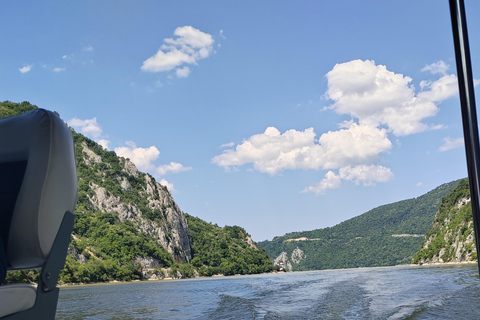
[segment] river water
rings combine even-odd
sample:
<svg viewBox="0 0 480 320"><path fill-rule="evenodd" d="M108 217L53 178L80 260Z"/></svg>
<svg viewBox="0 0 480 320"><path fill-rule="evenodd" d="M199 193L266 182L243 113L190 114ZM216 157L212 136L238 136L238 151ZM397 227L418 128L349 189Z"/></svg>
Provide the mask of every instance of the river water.
<svg viewBox="0 0 480 320"><path fill-rule="evenodd" d="M248 276L220 277L185 280L112 284L61 288L56 319L203 319L207 320L224 319L416 319L480 319L480 286L477 265L469 266L437 266L415 267L408 266L331 270Z"/></svg>

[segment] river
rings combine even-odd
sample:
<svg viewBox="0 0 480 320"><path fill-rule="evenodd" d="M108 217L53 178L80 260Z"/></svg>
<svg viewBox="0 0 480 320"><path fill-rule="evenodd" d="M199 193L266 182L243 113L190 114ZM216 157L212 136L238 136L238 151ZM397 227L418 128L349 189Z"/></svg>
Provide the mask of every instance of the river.
<svg viewBox="0 0 480 320"><path fill-rule="evenodd" d="M144 282L68 287L61 288L57 312L57 319L203 319L207 320L224 319L426 319L480 319L480 282L476 265L451 265L414 267L409 266L294 272L282 274L266 274L250 276L219 277L166 281Z"/></svg>

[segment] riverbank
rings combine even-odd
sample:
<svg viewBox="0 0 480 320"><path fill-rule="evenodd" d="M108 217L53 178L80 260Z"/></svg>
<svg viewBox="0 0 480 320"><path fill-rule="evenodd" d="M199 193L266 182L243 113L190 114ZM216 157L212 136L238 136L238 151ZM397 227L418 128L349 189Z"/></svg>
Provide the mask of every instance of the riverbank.
<svg viewBox="0 0 480 320"><path fill-rule="evenodd" d="M226 276L222 274L218 274L210 276L198 276L190 278L173 278L169 277L158 279L160 278L154 279L135 280L127 281L118 281L116 280L103 282L81 283L66 283L56 285L61 288L62 287L72 287L91 286L110 285L132 283L148 283L170 281L186 280L199 279L218 278L225 277L232 277L249 276L265 274L283 274L287 272L283 271L274 271L269 273L253 274L247 274L243 275L239 274Z"/></svg>

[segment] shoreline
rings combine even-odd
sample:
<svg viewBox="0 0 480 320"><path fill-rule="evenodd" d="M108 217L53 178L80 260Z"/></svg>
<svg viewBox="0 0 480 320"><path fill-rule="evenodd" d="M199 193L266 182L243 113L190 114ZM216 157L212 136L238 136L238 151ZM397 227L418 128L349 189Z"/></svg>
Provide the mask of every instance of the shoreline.
<svg viewBox="0 0 480 320"><path fill-rule="evenodd" d="M208 279L228 277L230 278L242 276L252 276L266 274L284 274L288 272L282 271L275 271L270 273L250 274L244 274L246 275L239 274L226 276L222 274L218 274L210 276L200 276L189 278L173 278L169 277L161 279L152 279L138 280L122 281L116 280L103 282L81 283L73 283L57 284L57 288L67 288L85 286L113 285L120 284L138 283L155 282L187 280L202 279Z"/></svg>
<svg viewBox="0 0 480 320"><path fill-rule="evenodd" d="M218 275L206 276L201 276L190 278L171 278L169 277L161 279L153 279L124 281L120 281L116 280L105 282L83 283L75 283L57 284L57 288L66 288L79 287L92 286L109 285L124 284L135 283L156 282L185 280L204 279L208 279L228 277L248 276L261 275L259 274L253 274L239 275L226 276L222 274L216 274ZM392 266L385 266L388 267L399 267L403 266L414 267L434 267L462 265L475 265L479 264L475 261L457 261L455 262L440 262L417 264L403 264ZM275 271L277 272L265 273L261 274L285 274L295 272L295 271L286 272L284 271ZM325 269L323 270L305 270L308 271L316 271L337 270L341 269ZM361 267L357 268L352 269L360 269Z"/></svg>
<svg viewBox="0 0 480 320"><path fill-rule="evenodd" d="M433 266L452 265L461 265L470 264L475 265L479 263L476 261L454 261L452 262L433 262L418 264L409 264L409 266L419 266L417 267L426 266Z"/></svg>

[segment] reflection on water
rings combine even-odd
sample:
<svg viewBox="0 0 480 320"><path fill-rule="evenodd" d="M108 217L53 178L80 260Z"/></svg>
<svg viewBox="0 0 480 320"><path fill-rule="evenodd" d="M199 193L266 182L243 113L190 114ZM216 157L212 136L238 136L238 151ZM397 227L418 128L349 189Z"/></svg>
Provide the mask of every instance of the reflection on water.
<svg viewBox="0 0 480 320"><path fill-rule="evenodd" d="M332 270L215 278L206 278L186 280L116 284L61 288L57 314L57 319L203 319L207 320L222 319L473 319L480 318L480 285L477 266L407 267L395 267Z"/></svg>

